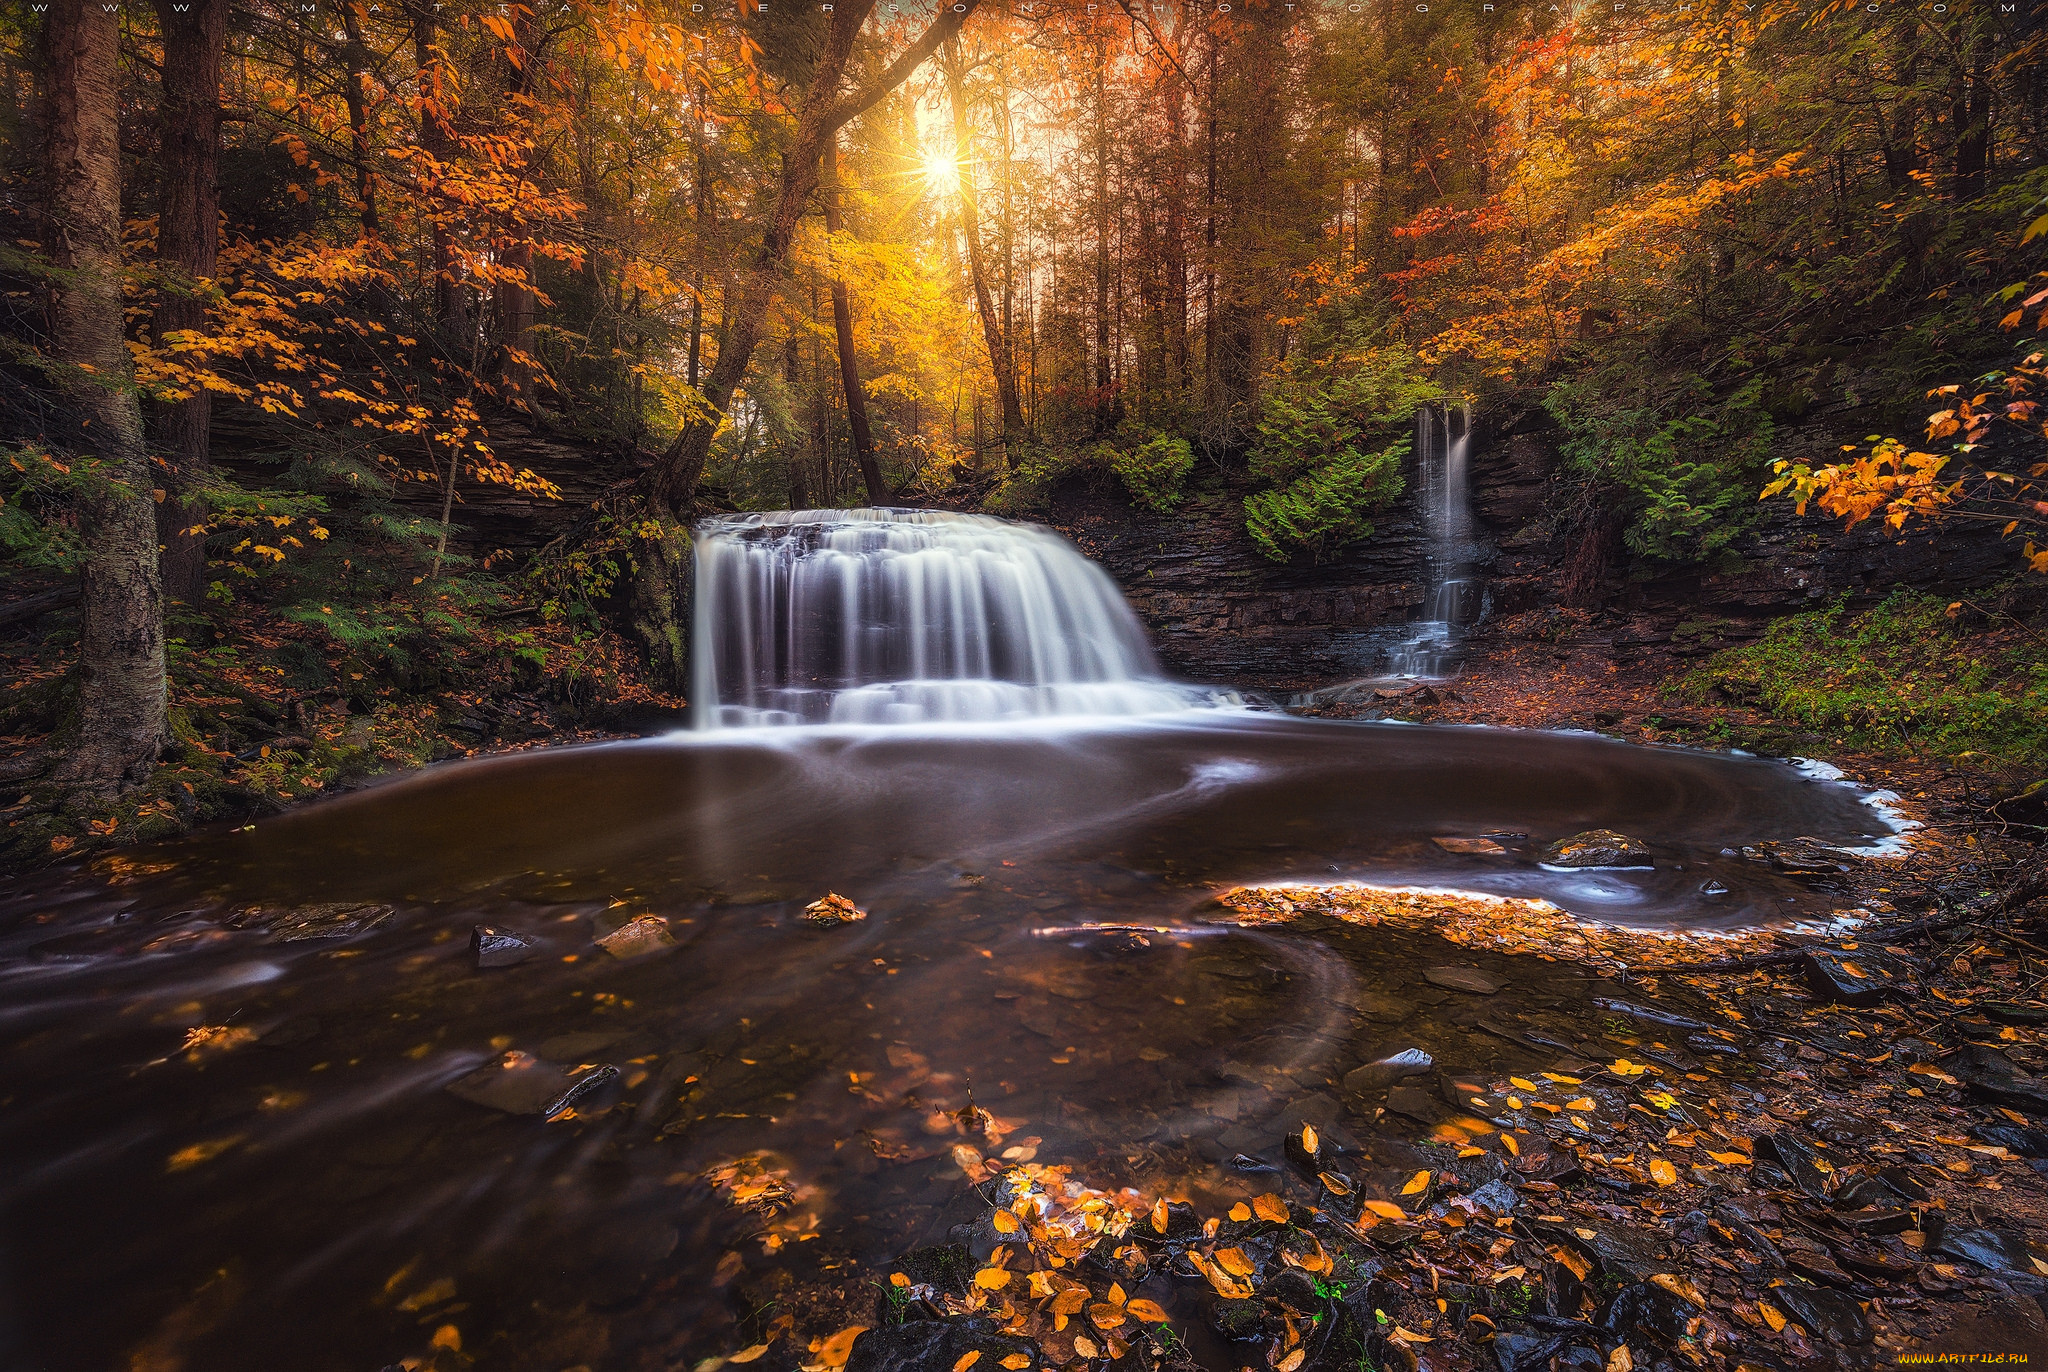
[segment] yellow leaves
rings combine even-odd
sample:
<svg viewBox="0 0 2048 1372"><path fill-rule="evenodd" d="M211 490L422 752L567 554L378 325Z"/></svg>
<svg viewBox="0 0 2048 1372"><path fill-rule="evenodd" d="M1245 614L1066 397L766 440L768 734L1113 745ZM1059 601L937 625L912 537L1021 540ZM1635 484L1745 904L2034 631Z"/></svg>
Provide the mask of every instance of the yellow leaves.
<svg viewBox="0 0 2048 1372"><path fill-rule="evenodd" d="M1511 1156L1519 1156L1520 1148L1515 1136L1510 1132L1503 1130L1500 1137L1502 1145Z"/></svg>
<svg viewBox="0 0 2048 1372"><path fill-rule="evenodd" d="M1519 1089L1533 1092L1539 1089L1533 1081L1524 1078L1511 1076L1509 1080L1511 1085Z"/></svg>
<svg viewBox="0 0 2048 1372"><path fill-rule="evenodd" d="M1639 1076L1652 1069L1648 1065L1634 1063L1625 1058L1621 1058L1612 1063L1607 1070L1621 1076Z"/></svg>
<svg viewBox="0 0 2048 1372"><path fill-rule="evenodd" d="M1350 1195L1352 1190L1351 1184L1339 1174L1328 1172L1322 1172L1318 1174L1318 1181L1334 1196L1341 1198Z"/></svg>
<svg viewBox="0 0 2048 1372"><path fill-rule="evenodd" d="M1232 1276L1245 1277L1252 1275L1255 1270L1254 1264L1241 1248L1233 1247L1219 1250L1213 1254L1213 1259L1217 1265Z"/></svg>
<svg viewBox="0 0 2048 1372"><path fill-rule="evenodd" d="M971 1350L957 1359L952 1368L952 1372L966 1372L980 1360L981 1354L978 1350Z"/></svg>
<svg viewBox="0 0 2048 1372"><path fill-rule="evenodd" d="M1721 1164L1731 1166L1741 1166L1748 1165L1752 1162L1752 1158L1740 1153L1730 1152L1708 1151L1707 1156L1714 1161Z"/></svg>
<svg viewBox="0 0 2048 1372"><path fill-rule="evenodd" d="M1251 1266L1240 1250L1230 1249L1216 1254L1216 1260L1204 1258L1198 1253L1190 1253L1190 1260L1217 1292L1226 1299L1247 1299L1255 1293L1251 1282L1239 1279L1251 1275ZM1225 1253L1235 1255L1235 1261L1242 1264L1243 1270L1235 1274L1227 1270L1222 1260Z"/></svg>
<svg viewBox="0 0 2048 1372"><path fill-rule="evenodd" d="M1596 1108L1596 1104L1591 1097L1580 1097L1567 1103L1564 1109L1580 1112L1593 1112Z"/></svg>
<svg viewBox="0 0 2048 1372"><path fill-rule="evenodd" d="M1393 1220L1405 1220L1408 1214L1398 1205L1385 1200L1368 1200L1363 1203L1364 1210L1378 1217Z"/></svg>
<svg viewBox="0 0 2048 1372"><path fill-rule="evenodd" d="M978 1150L969 1144L961 1143L953 1146L951 1153L954 1162L969 1179L978 1184L987 1180L992 1175L984 1163Z"/></svg>
<svg viewBox="0 0 2048 1372"><path fill-rule="evenodd" d="M1269 1193L1256 1198L1253 1203L1253 1211L1261 1219L1275 1223L1286 1223L1289 1219L1289 1211L1286 1203L1278 1194Z"/></svg>
<svg viewBox="0 0 2048 1372"><path fill-rule="evenodd" d="M1316 1131L1310 1123L1304 1121L1301 1133L1301 1145L1306 1154L1312 1158L1318 1154L1319 1138Z"/></svg>
<svg viewBox="0 0 2048 1372"><path fill-rule="evenodd" d="M746 1364L757 1360L766 1353L771 1344L765 1343L758 1343L727 1356L726 1361L735 1364Z"/></svg>
<svg viewBox="0 0 2048 1372"><path fill-rule="evenodd" d="M1013 1353L1002 1359L999 1365L1011 1372L1016 1372L1030 1365L1031 1359L1029 1355L1022 1353Z"/></svg>
<svg viewBox="0 0 2048 1372"><path fill-rule="evenodd" d="M244 1027L221 1025L217 1026L201 1026L188 1030L184 1041L179 1050L189 1060L197 1061L255 1041L258 1035L252 1030Z"/></svg>
<svg viewBox="0 0 2048 1372"><path fill-rule="evenodd" d="M1252 1218L1252 1212L1250 1208L1240 1201L1232 1207L1228 1214L1229 1219L1235 1222L1246 1222Z"/></svg>
<svg viewBox="0 0 2048 1372"><path fill-rule="evenodd" d="M1667 1187L1676 1183L1678 1179L1677 1171L1671 1162L1663 1158L1655 1158L1650 1161L1649 1170L1652 1177L1660 1187Z"/></svg>
<svg viewBox="0 0 2048 1372"><path fill-rule="evenodd" d="M836 1369L844 1366L850 1357L854 1342L868 1326L854 1325L843 1329L829 1338L812 1344L811 1350L818 1355L818 1365L827 1369Z"/></svg>
<svg viewBox="0 0 2048 1372"><path fill-rule="evenodd" d="M1169 1212L1166 1201L1162 1198L1155 1203L1151 1213L1150 1222L1154 1232L1163 1235L1167 1232L1169 1225Z"/></svg>
<svg viewBox="0 0 2048 1372"><path fill-rule="evenodd" d="M978 1271L975 1276L975 1286L992 1291L999 1291L1005 1288L1013 1275L1001 1267L992 1266Z"/></svg>
<svg viewBox="0 0 2048 1372"><path fill-rule="evenodd" d="M1293 1372L1302 1365L1306 1356L1306 1349L1298 1347L1274 1364L1275 1372Z"/></svg>
<svg viewBox="0 0 2048 1372"><path fill-rule="evenodd" d="M1648 1280L1653 1284L1701 1309L1707 1309L1707 1299L1694 1284L1686 1278L1670 1273L1653 1274Z"/></svg>
<svg viewBox="0 0 2048 1372"><path fill-rule="evenodd" d="M1944 1071L1930 1064L1924 1063L1914 1063L1907 1069L1910 1074L1927 1076L1949 1085L1958 1085L1957 1079Z"/></svg>
<svg viewBox="0 0 2048 1372"><path fill-rule="evenodd" d="M1426 1190L1431 1182L1431 1173L1425 1169L1417 1172L1402 1188L1400 1194L1404 1196L1417 1194Z"/></svg>
<svg viewBox="0 0 2048 1372"><path fill-rule="evenodd" d="M1073 1342L1074 1349L1081 1357L1091 1359L1100 1355L1101 1347L1092 1340L1084 1335L1077 1335Z"/></svg>
<svg viewBox="0 0 2048 1372"><path fill-rule="evenodd" d="M1005 1209L997 1209L992 1216L992 1225L999 1234L1009 1235L1018 1233L1023 1226L1015 1212ZM1159 1231L1164 1232L1163 1226Z"/></svg>
<svg viewBox="0 0 2048 1372"><path fill-rule="evenodd" d="M1547 1080L1557 1084L1574 1085L1582 1085L1582 1078L1550 1072L1540 1074Z"/></svg>
<svg viewBox="0 0 2048 1372"><path fill-rule="evenodd" d="M1771 1304L1760 1300L1757 1304L1757 1310L1773 1333L1782 1332L1788 1322L1787 1317Z"/></svg>

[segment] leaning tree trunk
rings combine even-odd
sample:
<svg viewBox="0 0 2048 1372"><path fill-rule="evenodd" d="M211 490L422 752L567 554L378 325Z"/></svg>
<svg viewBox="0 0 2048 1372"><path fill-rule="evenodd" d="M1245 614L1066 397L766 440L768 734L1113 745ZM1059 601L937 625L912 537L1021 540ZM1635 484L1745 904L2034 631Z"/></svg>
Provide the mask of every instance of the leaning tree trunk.
<svg viewBox="0 0 2048 1372"><path fill-rule="evenodd" d="M83 0L53 0L45 26L50 116L47 145L51 257L59 275L51 294L51 352L61 401L79 427L69 438L79 453L92 459L80 515L86 554L80 658L80 737L59 766L57 777L90 797L112 797L147 778L166 735L166 676L155 514L132 366L123 331L118 73L119 21L114 7Z"/></svg>
<svg viewBox="0 0 2048 1372"><path fill-rule="evenodd" d="M167 334L204 329L207 312L197 284L215 276L218 248L218 166L221 124L220 87L228 0L156 0L163 37L162 95L160 109L161 169L158 186L158 259L168 278L151 324L160 347ZM163 454L168 465L167 494L156 511L164 595L172 599L195 603L203 590L205 572L204 509L193 494L204 482L209 465L211 404L209 392L197 387L187 399L165 402L158 411Z"/></svg>
<svg viewBox="0 0 2048 1372"><path fill-rule="evenodd" d="M855 40L874 7L874 0L856 0L835 7L831 28L798 111L796 126L784 151L782 179L773 213L753 262L737 284L729 335L721 339L718 357L701 391L713 414L689 421L649 471L647 491L656 502L682 517L687 515L719 424L745 374L765 326L768 311L783 283L797 227L818 184L825 141L899 87L976 9L981 0L955 0L902 55L869 84L846 96L839 95Z"/></svg>

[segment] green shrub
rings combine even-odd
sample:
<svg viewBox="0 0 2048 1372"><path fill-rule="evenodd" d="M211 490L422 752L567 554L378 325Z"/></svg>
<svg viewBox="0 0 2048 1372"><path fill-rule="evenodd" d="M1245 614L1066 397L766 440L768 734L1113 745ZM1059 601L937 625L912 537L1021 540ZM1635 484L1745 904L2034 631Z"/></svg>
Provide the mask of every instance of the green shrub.
<svg viewBox="0 0 2048 1372"><path fill-rule="evenodd" d="M983 500L982 506L987 512L1014 518L1030 517L1043 514L1047 509L1052 488L1066 477L1085 471L1100 471L1111 467L1114 451L1104 442L1081 448L1052 448L1028 447L1021 450L999 486Z"/></svg>
<svg viewBox="0 0 2048 1372"><path fill-rule="evenodd" d="M1132 449L1116 451L1110 460L1111 469L1117 474L1136 503L1157 512L1167 512L1179 504L1184 495L1184 483L1195 462L1192 449L1186 440L1162 434Z"/></svg>
<svg viewBox="0 0 2048 1372"><path fill-rule="evenodd" d="M1391 503L1405 487L1399 468L1411 445L1404 438L1375 453L1348 449L1281 488L1249 496L1244 502L1247 531L1264 556L1282 562L1301 549L1317 557L1371 534L1373 526L1364 516Z"/></svg>
<svg viewBox="0 0 2048 1372"><path fill-rule="evenodd" d="M2004 642L1964 631L1950 615L1948 601L1901 590L1868 612L1850 617L1843 605L1776 620L1757 643L1717 654L1684 683L1700 699L1711 692L1760 705L1782 719L1872 745L1921 747L1942 755L1974 752L2037 765L2048 761L2048 654L2039 638L2026 633Z"/></svg>

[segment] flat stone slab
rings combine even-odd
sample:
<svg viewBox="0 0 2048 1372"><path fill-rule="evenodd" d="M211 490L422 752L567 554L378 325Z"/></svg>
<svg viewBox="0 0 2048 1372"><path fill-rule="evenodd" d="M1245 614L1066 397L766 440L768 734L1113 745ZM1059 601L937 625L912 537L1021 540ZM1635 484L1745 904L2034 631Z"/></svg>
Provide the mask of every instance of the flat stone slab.
<svg viewBox="0 0 2048 1372"><path fill-rule="evenodd" d="M634 919L613 932L596 940L597 945L615 958L626 960L653 953L675 946L675 940L665 920L657 916L647 915Z"/></svg>
<svg viewBox="0 0 2048 1372"><path fill-rule="evenodd" d="M1473 967L1432 967L1423 970L1423 977L1434 985L1478 995L1493 995L1508 984Z"/></svg>
<svg viewBox="0 0 2048 1372"><path fill-rule="evenodd" d="M1506 855L1507 849L1491 838L1475 837L1436 836L1431 841L1446 852L1467 855Z"/></svg>

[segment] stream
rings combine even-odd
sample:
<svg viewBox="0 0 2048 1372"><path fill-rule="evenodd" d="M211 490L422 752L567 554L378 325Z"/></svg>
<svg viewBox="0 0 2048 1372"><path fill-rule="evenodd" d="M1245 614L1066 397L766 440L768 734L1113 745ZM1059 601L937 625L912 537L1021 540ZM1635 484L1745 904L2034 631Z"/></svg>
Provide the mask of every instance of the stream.
<svg viewBox="0 0 2048 1372"><path fill-rule="evenodd" d="M1361 880L1542 896L1588 916L1643 925L1738 925L1820 912L1826 899L1723 848L1802 835L1862 843L1886 830L1856 791L1769 761L1629 746L1587 735L1336 723L1215 709L1160 716L910 728L726 730L442 765L235 831L208 834L16 884L0 910L0 1039L7 1064L0 1117L8 1367L269 1369L383 1369L453 1327L487 1367L683 1366L730 1349L732 1257L872 1265L938 1237L964 1188L947 1113L972 1102L993 1113L1015 1158L1079 1165L1099 1184L1229 1187L1234 1154L1277 1154L1279 1123L1364 1061L1419 1046L1452 1071L1518 1059L1498 1025L1578 1043L1600 985L1562 965L1475 955L1428 936L1340 926L1241 930L1210 902L1214 887L1250 880ZM449 1090L510 1053L560 1082L602 1066L619 1073L554 1122ZM1654 848L1655 868L1561 873L1534 860L1549 841L1595 825L1625 829ZM701 1178L710 1167L762 1151L794 1191L772 1226L728 1205ZM675 943L622 961L593 940L647 913L665 917ZM477 969L469 942L479 922L527 938L535 951L517 966ZM1497 996L1446 991L1420 974L1446 962L1513 974ZM801 908L831 890L857 901L865 921L814 928ZM1503 855L1453 855L1433 837L1495 834ZM335 902L365 902L362 927L329 928ZM192 1029L224 1031L181 1052Z"/></svg>

